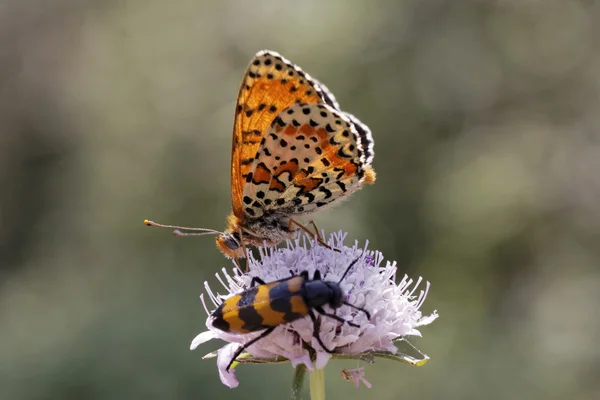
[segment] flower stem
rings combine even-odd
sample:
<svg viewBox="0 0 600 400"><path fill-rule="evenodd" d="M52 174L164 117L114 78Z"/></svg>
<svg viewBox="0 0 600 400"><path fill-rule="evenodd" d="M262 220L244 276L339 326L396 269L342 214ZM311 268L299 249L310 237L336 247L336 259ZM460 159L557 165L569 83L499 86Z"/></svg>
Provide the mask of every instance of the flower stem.
<svg viewBox="0 0 600 400"><path fill-rule="evenodd" d="M303 364L299 364L295 369L295 371L292 385L291 400L302 400L302 390L304 379L306 372L306 366Z"/></svg>
<svg viewBox="0 0 600 400"><path fill-rule="evenodd" d="M310 375L310 394L311 400L325 400L325 388L324 369L315 369Z"/></svg>

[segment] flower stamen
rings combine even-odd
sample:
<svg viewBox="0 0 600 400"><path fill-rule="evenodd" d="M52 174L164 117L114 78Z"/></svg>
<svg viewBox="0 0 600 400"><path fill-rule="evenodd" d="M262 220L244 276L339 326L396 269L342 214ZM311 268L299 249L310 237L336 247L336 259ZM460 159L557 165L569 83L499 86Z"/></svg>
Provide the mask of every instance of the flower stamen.
<svg viewBox="0 0 600 400"><path fill-rule="evenodd" d="M371 388L372 384L363 377L365 376L364 367L360 367L353 369L343 369L341 372L343 378L348 381L353 380L356 389L358 389L361 381L367 388Z"/></svg>

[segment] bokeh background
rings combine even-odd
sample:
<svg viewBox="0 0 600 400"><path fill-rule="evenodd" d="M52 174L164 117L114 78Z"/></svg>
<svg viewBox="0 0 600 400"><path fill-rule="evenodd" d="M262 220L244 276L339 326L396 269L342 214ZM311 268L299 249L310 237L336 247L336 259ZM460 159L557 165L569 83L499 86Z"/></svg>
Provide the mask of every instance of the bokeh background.
<svg viewBox="0 0 600 400"><path fill-rule="evenodd" d="M220 345L209 342L193 353L188 349L191 338L204 329L205 313L198 298L205 280L218 287L214 272L231 265L215 250L213 238L173 238L168 231L143 227L142 219L222 229L229 209L229 163L234 102L244 69L255 52L266 47L279 52L328 85L344 108L368 124L374 133L378 181L332 211L314 216L322 229L349 231L349 242L367 239L402 271L433 283L423 312L439 311L441 317L412 342L432 359L420 369L385 361L367 367L367 377L375 387L356 389L340 377L340 369L356 367L355 363L331 362L326 370L328 398L513 399L600 399L600 177L600 3L592 0L487 0L320 1L76 0L2 0L0 10L0 399L259 399L288 398L293 369L283 366L242 366L238 372L240 386L232 391L220 383L214 361L200 358Z"/></svg>

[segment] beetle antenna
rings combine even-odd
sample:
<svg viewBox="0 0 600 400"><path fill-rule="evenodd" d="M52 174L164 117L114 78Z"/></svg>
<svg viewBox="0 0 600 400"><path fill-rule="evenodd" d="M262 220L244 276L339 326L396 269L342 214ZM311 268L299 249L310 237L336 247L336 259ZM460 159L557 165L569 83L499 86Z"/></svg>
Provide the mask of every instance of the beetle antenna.
<svg viewBox="0 0 600 400"><path fill-rule="evenodd" d="M360 258L359 256L358 258L351 262L351 263L347 268L340 280L339 279L338 284L342 282L342 281L346 276L349 272L350 270L356 263Z"/></svg>
<svg viewBox="0 0 600 400"><path fill-rule="evenodd" d="M194 236L213 235L211 234L218 235L222 233L222 232L211 229L203 228L186 227L171 225L160 224L153 221L148 220L144 220L144 224L148 226L163 228L173 229L173 234L176 236ZM183 232L185 231L193 231L191 232Z"/></svg>

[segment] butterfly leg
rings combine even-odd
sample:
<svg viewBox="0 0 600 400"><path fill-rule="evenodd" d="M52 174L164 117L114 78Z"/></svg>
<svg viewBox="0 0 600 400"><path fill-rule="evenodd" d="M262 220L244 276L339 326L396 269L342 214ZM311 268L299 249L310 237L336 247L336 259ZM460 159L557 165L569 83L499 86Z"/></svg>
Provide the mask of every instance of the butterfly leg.
<svg viewBox="0 0 600 400"><path fill-rule="evenodd" d="M288 224L288 229L291 229L292 224L294 224L308 234L314 239L316 239L318 243L325 247L329 249L333 248L323 241L318 232L314 233L308 228L306 226L291 218L290 217ZM336 249L332 249L337 251L339 252L340 251ZM314 223L313 221L313 225L314 227ZM316 225L315 228L316 230Z"/></svg>
<svg viewBox="0 0 600 400"><path fill-rule="evenodd" d="M318 242L322 244L325 243L323 237L322 239L320 231L317 227L314 221L312 220L308 223L311 225L312 225L315 231L315 233L317 237ZM332 249L337 252L342 252L338 249ZM325 244L326 247L331 248L331 247Z"/></svg>
<svg viewBox="0 0 600 400"><path fill-rule="evenodd" d="M243 273L244 271L242 267L241 262L239 258L235 257L234 259L233 257L233 261L236 267Z"/></svg>
<svg viewBox="0 0 600 400"><path fill-rule="evenodd" d="M320 243L323 243L324 241L321 236L320 232L315 223L313 220L310 220L308 224L313 226L312 227L314 228L317 239Z"/></svg>
<svg viewBox="0 0 600 400"><path fill-rule="evenodd" d="M248 255L248 251L243 240L242 231L241 229L238 229L238 233L240 238L240 243L242 247L244 254L245 259L246 257L246 268L245 272L248 272L249 270ZM240 269L241 271L241 265L239 265Z"/></svg>

